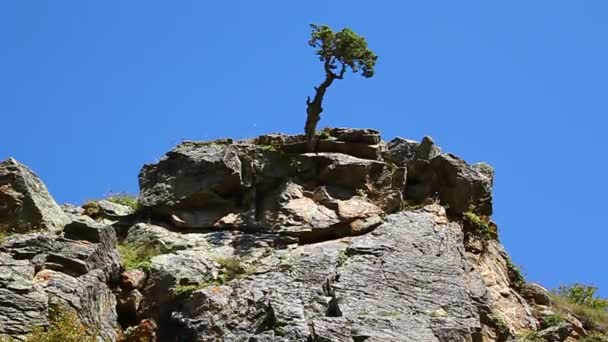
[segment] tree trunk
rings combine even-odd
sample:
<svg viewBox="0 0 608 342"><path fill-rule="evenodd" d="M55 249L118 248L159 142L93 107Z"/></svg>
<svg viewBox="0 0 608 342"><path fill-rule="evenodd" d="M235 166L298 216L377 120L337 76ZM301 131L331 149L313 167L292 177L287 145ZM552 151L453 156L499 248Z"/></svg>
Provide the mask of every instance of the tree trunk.
<svg viewBox="0 0 608 342"><path fill-rule="evenodd" d="M326 79L319 87L315 87L316 93L312 102L309 97L307 100L307 119L305 125L305 133L307 144L308 152L314 152L316 143L315 135L317 123L320 119L320 115L323 110L322 105L323 98L327 89L332 83L337 76L331 73L326 73Z"/></svg>

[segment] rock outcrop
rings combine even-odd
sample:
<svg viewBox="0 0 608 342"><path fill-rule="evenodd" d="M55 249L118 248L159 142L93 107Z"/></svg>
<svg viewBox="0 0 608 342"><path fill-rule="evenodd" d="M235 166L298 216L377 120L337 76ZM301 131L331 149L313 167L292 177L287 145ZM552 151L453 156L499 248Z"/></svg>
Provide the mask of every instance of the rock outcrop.
<svg viewBox="0 0 608 342"><path fill-rule="evenodd" d="M182 142L157 163L144 166L139 176L140 190L137 212L108 201L89 203L83 208L65 205L61 211L34 174L12 159L0 165L0 193L6 210L0 220L10 226L10 236L0 242L0 336L7 335L22 341L34 327L49 325L49 308L61 303L74 310L90 334L109 341L477 341L512 341L531 331L547 341L574 341L587 333L573 316L556 326L545 326L551 315L551 299L541 286L524 283L498 240L497 226L491 221L493 169L484 163L470 165L452 154L443 153L429 137L420 142L399 138L383 143L377 130L325 129L319 137L315 153L309 153L302 136L271 134L243 141ZM43 226L47 231L24 234L29 226ZM117 259L117 234L123 261Z"/></svg>
<svg viewBox="0 0 608 342"><path fill-rule="evenodd" d="M69 220L67 216L52 198L45 186L34 172L14 159L10 158L0 164L0 229L8 229L17 233L24 233L33 230L60 230Z"/></svg>

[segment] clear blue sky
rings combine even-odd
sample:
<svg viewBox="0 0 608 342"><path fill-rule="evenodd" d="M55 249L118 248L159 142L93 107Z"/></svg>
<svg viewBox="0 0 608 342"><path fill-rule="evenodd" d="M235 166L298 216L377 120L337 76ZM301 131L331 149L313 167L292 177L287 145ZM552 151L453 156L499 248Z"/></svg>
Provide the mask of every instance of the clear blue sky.
<svg viewBox="0 0 608 342"><path fill-rule="evenodd" d="M499 223L502 240L517 264L522 265L529 279L553 287L560 283L577 281L595 283L608 296L606 200L608 181L605 138L608 112L608 1L571 1L319 1L40 1L0 1L0 160L12 156L34 168L59 202L80 202L118 191L137 192L137 175L141 166L158 158L182 139L209 139L221 137L249 137L268 132L300 133L304 124L305 98L322 78L321 66L306 43L309 33L308 23L325 23L337 29L347 25L366 37L379 57L376 77L367 80L351 74L330 88L320 126L372 127L381 130L385 139L400 136L417 139L430 134L445 151L453 152L471 162L484 160L496 167L495 220Z"/></svg>

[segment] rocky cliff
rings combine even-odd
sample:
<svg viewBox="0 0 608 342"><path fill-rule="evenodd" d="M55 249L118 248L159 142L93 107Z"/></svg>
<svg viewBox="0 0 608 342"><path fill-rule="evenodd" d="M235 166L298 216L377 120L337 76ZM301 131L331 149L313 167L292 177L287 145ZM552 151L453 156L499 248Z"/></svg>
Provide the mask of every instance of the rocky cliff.
<svg viewBox="0 0 608 342"><path fill-rule="evenodd" d="M85 333L104 341L516 341L531 332L546 341L575 341L587 333L575 316L551 328L543 325L543 312L550 311L551 301L543 287L525 283L499 242L496 224L491 221L493 169L485 163L471 165L454 155L444 153L427 137L420 142L399 138L384 143L375 130L327 129L320 134L315 153L307 153L303 137L273 134L242 141L182 142L157 163L143 166L139 176L140 192L136 210L108 201L91 202L81 207L57 205L39 178L25 166L11 158L0 164L0 311L0 335L20 341L53 327L56 310L73 312Z"/></svg>

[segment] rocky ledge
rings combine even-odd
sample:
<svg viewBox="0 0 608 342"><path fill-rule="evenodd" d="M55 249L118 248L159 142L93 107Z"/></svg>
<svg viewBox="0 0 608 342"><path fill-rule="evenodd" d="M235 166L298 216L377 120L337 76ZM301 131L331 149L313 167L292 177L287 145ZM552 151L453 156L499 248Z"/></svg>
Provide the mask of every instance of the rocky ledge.
<svg viewBox="0 0 608 342"><path fill-rule="evenodd" d="M454 155L443 153L427 136L420 142L399 138L384 142L375 130L327 129L320 133L315 153L308 153L302 136L272 134L245 141L220 140L207 142L184 141L157 163L144 166L139 176L140 189L137 210L107 201L91 202L81 207L57 205L35 173L12 158L0 164L0 231L6 236L0 239L0 336L26 341L32 332L52 326L54 307L74 312L87 334L104 341L510 341L525 333L538 330L551 301L542 287L524 282L498 240L496 225L491 221L493 169L484 163L470 165ZM575 317L538 333L548 341L576 340L587 333Z"/></svg>

